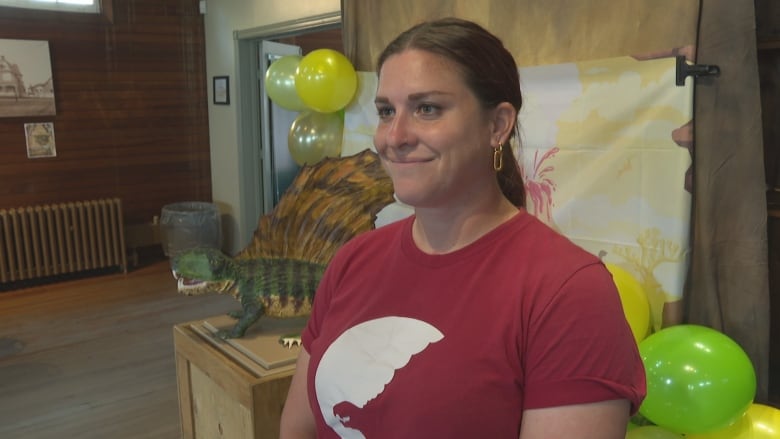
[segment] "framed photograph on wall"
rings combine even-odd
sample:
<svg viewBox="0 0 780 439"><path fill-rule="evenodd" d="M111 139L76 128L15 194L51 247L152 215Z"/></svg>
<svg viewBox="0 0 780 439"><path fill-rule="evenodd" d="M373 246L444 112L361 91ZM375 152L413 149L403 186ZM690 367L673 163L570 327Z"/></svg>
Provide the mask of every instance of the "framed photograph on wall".
<svg viewBox="0 0 780 439"><path fill-rule="evenodd" d="M0 39L0 117L47 116L52 116L56 114L54 90L52 75L51 61L48 41L30 40Z"/></svg>
<svg viewBox="0 0 780 439"><path fill-rule="evenodd" d="M229 76L214 76L213 79L213 103L220 105L229 105L230 101L229 96Z"/></svg>

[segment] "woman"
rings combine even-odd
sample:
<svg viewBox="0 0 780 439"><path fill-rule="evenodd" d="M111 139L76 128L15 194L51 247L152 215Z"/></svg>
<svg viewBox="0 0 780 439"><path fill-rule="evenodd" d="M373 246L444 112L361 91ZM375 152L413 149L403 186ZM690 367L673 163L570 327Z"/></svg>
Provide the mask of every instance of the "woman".
<svg viewBox="0 0 780 439"><path fill-rule="evenodd" d="M516 119L522 103L516 64L500 40L476 24L455 18L419 24L398 36L379 57L376 102L379 122L373 142L401 202L413 206L415 215L356 237L342 247L332 260L316 294L313 312L303 336L303 345L282 417L282 437L361 438L624 438L629 414L637 409L645 393L644 371L615 287L603 263L541 223L523 209L523 186L509 142L516 134Z"/></svg>

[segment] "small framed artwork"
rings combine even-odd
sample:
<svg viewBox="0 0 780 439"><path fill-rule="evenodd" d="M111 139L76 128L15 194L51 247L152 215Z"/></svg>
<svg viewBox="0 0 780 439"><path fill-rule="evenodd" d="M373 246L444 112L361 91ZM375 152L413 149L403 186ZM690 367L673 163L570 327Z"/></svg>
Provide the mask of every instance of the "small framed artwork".
<svg viewBox="0 0 780 439"><path fill-rule="evenodd" d="M229 105L230 101L229 96L229 76L214 76L213 79L213 103L219 105Z"/></svg>
<svg viewBox="0 0 780 439"><path fill-rule="evenodd" d="M41 158L56 157L56 150L53 123L48 122L44 123L28 123L24 124L26 138L27 154L28 158L32 159L37 158Z"/></svg>

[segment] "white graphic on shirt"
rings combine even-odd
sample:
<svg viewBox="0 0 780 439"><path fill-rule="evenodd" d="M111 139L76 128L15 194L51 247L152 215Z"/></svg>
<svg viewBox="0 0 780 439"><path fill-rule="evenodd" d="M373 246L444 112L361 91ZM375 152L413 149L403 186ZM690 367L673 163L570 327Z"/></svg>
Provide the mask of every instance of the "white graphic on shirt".
<svg viewBox="0 0 780 439"><path fill-rule="evenodd" d="M424 350L430 344L440 341L444 336L440 331L428 323L410 318L390 316L364 322L347 330L332 343L324 353L315 373L315 390L322 414L327 424L342 438L365 438L361 431L347 426L351 421L356 422L349 413L356 414L370 401L382 393L395 375L395 371L407 365L412 356Z"/></svg>

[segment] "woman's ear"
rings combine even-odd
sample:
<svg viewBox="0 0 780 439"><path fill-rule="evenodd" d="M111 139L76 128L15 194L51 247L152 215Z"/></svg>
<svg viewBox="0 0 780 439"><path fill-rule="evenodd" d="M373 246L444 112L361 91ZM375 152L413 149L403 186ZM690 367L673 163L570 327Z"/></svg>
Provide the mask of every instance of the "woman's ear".
<svg viewBox="0 0 780 439"><path fill-rule="evenodd" d="M502 102L494 109L492 138L501 143L507 142L516 123L517 116L517 112L510 102Z"/></svg>

